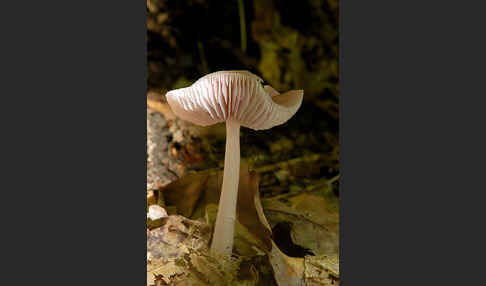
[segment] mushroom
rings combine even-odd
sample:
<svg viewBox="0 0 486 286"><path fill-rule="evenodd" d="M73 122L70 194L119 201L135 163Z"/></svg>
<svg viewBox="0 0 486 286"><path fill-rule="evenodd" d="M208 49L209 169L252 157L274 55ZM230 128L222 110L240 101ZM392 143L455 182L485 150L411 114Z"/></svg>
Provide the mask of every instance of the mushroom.
<svg viewBox="0 0 486 286"><path fill-rule="evenodd" d="M236 205L239 179L240 159L239 131L241 126L257 130L269 129L273 127L284 123L296 113L302 103L303 95L303 90L292 90L281 94L268 85L262 86L263 80L259 77L247 71L219 71L207 75L201 78L189 87L172 90L166 93L167 101L175 114L182 119L201 126L207 126L221 122L226 121L226 144L223 180L211 251L224 255L230 255L232 251L234 234L234 225L236 217Z"/></svg>

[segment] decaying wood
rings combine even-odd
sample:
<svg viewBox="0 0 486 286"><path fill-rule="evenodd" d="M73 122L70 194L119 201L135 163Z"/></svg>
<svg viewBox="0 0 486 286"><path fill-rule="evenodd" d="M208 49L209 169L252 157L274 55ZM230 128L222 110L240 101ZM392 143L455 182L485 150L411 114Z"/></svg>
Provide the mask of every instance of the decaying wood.
<svg viewBox="0 0 486 286"><path fill-rule="evenodd" d="M169 145L167 137L171 134L166 126L166 121L162 115L150 109L147 109L147 191L155 190L162 186L166 185L177 178L178 176L177 164L169 157L168 152Z"/></svg>

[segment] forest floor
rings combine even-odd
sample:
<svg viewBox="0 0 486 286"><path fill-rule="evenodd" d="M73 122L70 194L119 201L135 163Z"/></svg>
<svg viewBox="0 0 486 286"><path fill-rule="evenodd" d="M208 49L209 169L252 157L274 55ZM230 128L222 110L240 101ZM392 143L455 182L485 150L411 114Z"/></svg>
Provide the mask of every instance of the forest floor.
<svg viewBox="0 0 486 286"><path fill-rule="evenodd" d="M337 1L320 1L317 8L304 1L299 7L284 7L277 1L245 1L244 14L247 41L244 48L241 42L241 8L235 0L219 6L213 1L148 1L148 36L147 149L147 211L155 205L163 208L169 216L158 219L147 219L147 277L149 284L162 285L339 285L339 139L338 135L339 105L339 85L337 67ZM225 147L225 123L206 127L200 127L181 120L172 113L163 95L169 90L190 85L198 78L209 72L228 70L250 70L282 93L290 89L304 89L304 99L301 108L287 123L260 132L242 127L240 135L242 165L240 177L240 191L251 197L238 197L238 213L233 254L231 258L216 258L207 252L212 233L222 179ZM309 22L297 23L291 19L291 9L294 13L308 14ZM188 18L193 23L202 20L200 27L189 26ZM215 22L228 23L222 27Z"/></svg>

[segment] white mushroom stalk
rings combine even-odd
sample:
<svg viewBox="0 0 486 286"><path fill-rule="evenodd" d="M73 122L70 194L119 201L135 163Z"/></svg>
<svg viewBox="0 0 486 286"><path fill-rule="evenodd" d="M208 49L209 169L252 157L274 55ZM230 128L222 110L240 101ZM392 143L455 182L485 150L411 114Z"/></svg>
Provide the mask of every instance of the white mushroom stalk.
<svg viewBox="0 0 486 286"><path fill-rule="evenodd" d="M262 87L263 80L248 71L221 71L204 76L189 87L170 91L166 95L167 101L176 115L183 119L198 125L206 126L221 122L226 121L226 146L222 189L211 248L213 252L225 255L231 255L232 251L234 235L234 225L236 218L236 207L238 192L240 161L240 150L239 137L240 125L256 130L268 129L284 123L292 117L300 107L303 97L303 90L294 90L281 94L269 86Z"/></svg>
<svg viewBox="0 0 486 286"><path fill-rule="evenodd" d="M211 248L212 251L226 255L231 254L232 250L234 235L234 231L227 231L230 230L234 230L234 226L236 218L236 207L237 203L239 179L240 161L240 147L239 140L240 126L238 122L229 119L226 123L226 143L224 167L223 181L215 227Z"/></svg>

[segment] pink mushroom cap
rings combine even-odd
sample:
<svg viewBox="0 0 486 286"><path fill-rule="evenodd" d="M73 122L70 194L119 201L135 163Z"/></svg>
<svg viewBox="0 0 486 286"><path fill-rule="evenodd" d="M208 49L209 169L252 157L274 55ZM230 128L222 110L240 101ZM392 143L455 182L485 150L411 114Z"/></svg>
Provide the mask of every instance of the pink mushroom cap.
<svg viewBox="0 0 486 286"><path fill-rule="evenodd" d="M268 85L262 86L263 79L247 71L219 71L204 76L188 87L169 91L166 95L167 100L173 111L180 118L198 125L206 126L225 121L229 119L236 121L242 126L257 130L268 129L286 122L298 111L303 99L303 90L292 90L281 94Z"/></svg>

